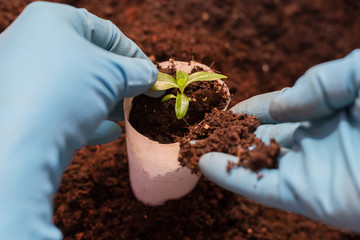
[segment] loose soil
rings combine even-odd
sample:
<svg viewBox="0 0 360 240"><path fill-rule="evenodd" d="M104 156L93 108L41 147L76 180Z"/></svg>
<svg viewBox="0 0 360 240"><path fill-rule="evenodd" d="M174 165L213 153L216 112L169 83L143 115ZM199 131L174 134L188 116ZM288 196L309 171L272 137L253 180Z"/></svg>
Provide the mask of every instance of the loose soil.
<svg viewBox="0 0 360 240"><path fill-rule="evenodd" d="M143 95L138 96L133 99L129 121L134 128L135 129L142 134L155 141L162 143L172 143L178 141L189 132L188 127L200 122L204 117L205 113L209 113L213 108L224 109L226 105L229 96L226 95L227 92L223 85L216 81L209 82L196 82L190 85L185 89L185 93L190 100L188 112L183 119L177 119L174 111L175 105L175 99L171 99L165 102L161 103L161 98L153 98ZM175 78L177 69L173 66L163 69L158 67L160 71L170 75ZM165 94L177 94L177 89L168 89ZM191 73L202 71L204 70L198 67L192 69Z"/></svg>
<svg viewBox="0 0 360 240"><path fill-rule="evenodd" d="M243 114L235 114L230 111L220 111L215 109L210 113L206 114L204 119L199 123L189 128L190 133L180 141L180 147L179 160L182 165L190 168L194 173L198 173L198 162L201 156L211 151L221 152L236 156L240 159L237 163L229 163L227 169L229 171L234 167L240 166L257 171L263 168L278 168L278 163L276 158L279 153L280 149L279 145L272 139L269 145L265 145L260 139L255 136L254 132L259 125L260 127L260 122L256 117Z"/></svg>
<svg viewBox="0 0 360 240"><path fill-rule="evenodd" d="M130 1L118 0L58 0L61 2L84 8L99 16L113 21L129 38L133 39L154 62L166 61L171 57L181 61L195 60L210 66L214 62L213 66L232 80L227 82L233 95L232 104L260 93L276 90L292 85L307 69L316 64L343 57L352 50L360 47L360 2L348 0L281 0L255 0L251 1L231 0L211 0L207 1L191 0L138 0ZM170 201L163 206L154 208L144 206L136 200L131 191L129 181L125 140L123 136L115 142L98 147L85 147L77 152L63 176L61 186L55 198L54 211L54 222L62 231L65 239L219 239L281 240L285 239L298 240L312 239L337 240L360 239L358 235L335 229L294 214L262 206L247 199L219 188L205 178L201 178L196 188L184 198L174 201ZM0 31L4 30L31 0L0 0Z"/></svg>

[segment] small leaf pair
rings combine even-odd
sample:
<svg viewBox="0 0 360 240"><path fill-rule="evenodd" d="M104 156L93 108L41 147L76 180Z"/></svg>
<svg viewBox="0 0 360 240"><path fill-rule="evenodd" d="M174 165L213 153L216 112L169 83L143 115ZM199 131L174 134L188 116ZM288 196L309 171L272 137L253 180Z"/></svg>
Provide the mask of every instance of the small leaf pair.
<svg viewBox="0 0 360 240"><path fill-rule="evenodd" d="M167 74L159 72L157 80L150 90L165 90L173 88L177 88L179 90L176 96L172 94L168 94L163 97L161 102L164 102L170 99L174 98L176 99L175 108L175 114L178 119L182 119L186 114L188 110L189 104L189 98L185 94L185 89L189 84L200 81L213 81L219 79L228 78L224 75L210 72L196 72L190 75L180 69L176 74L176 79L173 77Z"/></svg>

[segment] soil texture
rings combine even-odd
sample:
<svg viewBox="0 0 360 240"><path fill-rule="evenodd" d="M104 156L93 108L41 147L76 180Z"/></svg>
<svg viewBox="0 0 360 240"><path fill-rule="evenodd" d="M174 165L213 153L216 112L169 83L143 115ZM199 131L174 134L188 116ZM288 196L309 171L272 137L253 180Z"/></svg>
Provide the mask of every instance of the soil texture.
<svg viewBox="0 0 360 240"><path fill-rule="evenodd" d="M152 140L162 143L174 143L189 133L188 127L200 122L204 118L205 114L211 112L213 108L224 109L225 107L229 96L226 95L227 92L223 85L216 81L212 81L208 82L195 82L191 84L185 89L185 93L190 100L188 111L185 117L179 120L175 114L175 98L162 103L161 98L153 98L143 95L138 96L133 99L129 122L139 132ZM176 73L177 69L174 67L170 67L165 69L159 68L159 70L176 78ZM173 94L176 96L178 89L168 89L165 94ZM192 73L204 70L198 67L197 68L193 68Z"/></svg>
<svg viewBox="0 0 360 240"><path fill-rule="evenodd" d="M310 239L333 240L340 240L359 239L358 235L332 229L320 223L314 222L298 215L266 207L220 188L205 178L201 178L195 189L188 195L178 200L168 201L165 205L158 207L145 206L133 196L129 182L127 155L125 145L125 137L123 136L116 142L95 147L86 147L77 152L71 165L67 168L59 191L55 198L55 207L54 222L62 231L66 240L92 239L96 240L125 239L220 239L229 239L252 240L257 239L288 240L306 240Z"/></svg>
<svg viewBox="0 0 360 240"><path fill-rule="evenodd" d="M206 114L204 119L200 123L193 126L189 127L190 132L189 135L182 139L180 143L180 147L179 160L182 165L190 168L194 173L198 173L198 162L201 156L206 153L215 151L237 156L240 160L236 163L229 162L227 169L229 171L234 167L240 166L257 171L263 168L278 168L278 163L276 158L279 153L280 149L279 145L272 139L269 145L265 145L260 139L255 136L254 132L260 123L256 117L243 114L238 115L229 111L220 111L215 109L210 113Z"/></svg>
<svg viewBox="0 0 360 240"><path fill-rule="evenodd" d="M177 60L186 61L193 59L209 66L214 62L214 67L232 80L227 82L233 95L232 104L258 94L291 86L310 67L323 62L343 57L356 48L360 48L360 2L352 0L251 0L210 0L206 1L194 0L101 0L57 0L60 2L87 9L100 17L111 20L128 37L135 41L153 62L161 62L173 57ZM205 178L201 178L196 188L186 197L174 201L170 201L163 206L154 208L145 206L136 200L131 191L129 182L125 136L115 142L98 147L85 147L77 152L63 176L60 188L54 200L54 222L63 232L65 240L96 239L176 239L293 240L339 240L360 239L360 235L335 229L292 213L266 207L215 186ZM18 15L31 0L0 0L0 31L4 30Z"/></svg>

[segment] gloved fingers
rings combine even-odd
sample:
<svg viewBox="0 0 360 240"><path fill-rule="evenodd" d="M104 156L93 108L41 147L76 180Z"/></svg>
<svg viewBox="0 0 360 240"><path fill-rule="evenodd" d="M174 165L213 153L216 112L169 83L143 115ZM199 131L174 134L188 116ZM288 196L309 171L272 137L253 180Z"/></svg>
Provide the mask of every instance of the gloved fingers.
<svg viewBox="0 0 360 240"><path fill-rule="evenodd" d="M123 79L126 84L124 95L121 95L122 98L127 97L132 97L143 93L147 91L155 82L157 77L158 71L153 63L144 59L136 58L131 58L109 53L110 52L104 52L104 57L108 59L116 69L108 68L110 74L112 74L112 70L114 70L114 81L119 82L119 79Z"/></svg>
<svg viewBox="0 0 360 240"><path fill-rule="evenodd" d="M148 91L144 93L144 95L155 98L157 98L161 97L165 94L166 90L161 90L157 91L153 90L148 90Z"/></svg>
<svg viewBox="0 0 360 240"><path fill-rule="evenodd" d="M282 159L285 155L286 154L290 152L291 150L290 148L282 146L280 149L280 151L278 156L278 160L279 162L281 158Z"/></svg>
<svg viewBox="0 0 360 240"><path fill-rule="evenodd" d="M89 65L96 66L93 70L96 77L98 81L94 81L94 84L100 85L96 87L101 94L106 96L101 97L106 100L108 104L108 110L112 111L116 104L118 104L123 98L135 96L145 92L153 85L156 80L157 74L158 72L155 66L150 62L144 59L126 57L114 54L104 51L97 51L91 59Z"/></svg>
<svg viewBox="0 0 360 240"><path fill-rule="evenodd" d="M316 119L328 116L352 104L357 97L358 91L360 87L360 50L355 50L343 59L332 61L318 65L310 69L301 77L297 81L293 87L286 90L274 98L270 106L270 113L274 120L283 122L294 121L302 121Z"/></svg>
<svg viewBox="0 0 360 240"><path fill-rule="evenodd" d="M279 193L279 174L278 170L270 169L272 170L267 169L261 170L257 173L241 167L232 169L228 173L227 168L228 162L232 162L236 163L239 159L237 157L222 153L212 152L202 156L199 162L199 166L202 173L212 181L223 188L256 201L265 205L280 208L282 208L282 202Z"/></svg>
<svg viewBox="0 0 360 240"><path fill-rule="evenodd" d="M103 84L105 88L111 90L110 94L116 97L116 99L110 99L118 101L125 96L133 96L147 91L155 83L158 71L155 66L145 55L135 43L122 34L118 28L110 22L97 17L83 9L77 9L67 5L44 2L36 2L29 5L23 15L24 29L38 28L36 30L45 35L57 25L57 29L50 36L56 40L60 37L65 37L65 48L69 47L68 51L59 52L60 57L65 57L64 62L73 67L79 72L85 69L88 73L90 69L94 78L99 79ZM38 21L41 23L33 25L29 22L35 22ZM45 38L39 35L39 39Z"/></svg>
<svg viewBox="0 0 360 240"><path fill-rule="evenodd" d="M262 94L252 97L237 104L233 107L231 109L233 112L238 114L245 113L249 115L253 115L257 117L260 121L261 123L265 124L276 123L276 122L272 117L270 114L270 105L273 99L279 95L281 91L275 91L268 93Z"/></svg>
<svg viewBox="0 0 360 240"><path fill-rule="evenodd" d="M124 121L125 117L124 116L123 103L124 105L124 99L123 99L119 101L110 113L108 117L110 120L119 121Z"/></svg>
<svg viewBox="0 0 360 240"><path fill-rule="evenodd" d="M93 135L87 143L87 145L99 145L108 143L114 141L120 137L122 133L122 130L120 126L116 123L111 121L106 120L102 122L101 123Z"/></svg>
<svg viewBox="0 0 360 240"><path fill-rule="evenodd" d="M131 84L127 90L126 97L134 96L144 92L150 88L154 84L156 80L158 71L155 66L151 61L134 42L125 36L111 21L102 19L93 14L88 12L85 8L81 12L86 20L85 20L83 25L84 29L84 37L93 43L102 48L112 53L131 58L138 58L146 60L151 69L152 73L145 82L141 81L137 82L135 78L129 78ZM162 93L160 92L156 93L148 93L152 96L158 96ZM136 88L135 92L132 91Z"/></svg>
<svg viewBox="0 0 360 240"><path fill-rule="evenodd" d="M39 21L41 24L54 28L55 23L58 29L73 29L75 32L99 47L111 52L124 56L135 58L141 58L150 61L147 57L137 45L123 34L111 21L102 19L89 12L85 9L78 9L74 7L63 4L37 1L28 5L21 15L26 15L32 19Z"/></svg>
<svg viewBox="0 0 360 240"><path fill-rule="evenodd" d="M111 52L124 56L136 58L141 58L150 61L150 60L135 43L124 35L111 21L100 18L84 9L81 9L80 12L83 15L84 19L82 26L84 30L84 37L93 43L102 48Z"/></svg>
<svg viewBox="0 0 360 240"><path fill-rule="evenodd" d="M278 124L267 124L259 126L256 130L255 133L258 138L262 139L262 141L269 144L271 139L275 139L278 144L283 147L290 148L293 146L293 135L295 131L300 125L300 123L282 123Z"/></svg>

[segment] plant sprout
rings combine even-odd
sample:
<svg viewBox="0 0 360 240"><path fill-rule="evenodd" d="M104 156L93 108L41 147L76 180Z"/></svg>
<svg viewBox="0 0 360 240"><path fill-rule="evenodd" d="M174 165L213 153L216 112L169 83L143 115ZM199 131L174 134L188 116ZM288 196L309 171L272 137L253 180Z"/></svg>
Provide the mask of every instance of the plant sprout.
<svg viewBox="0 0 360 240"><path fill-rule="evenodd" d="M165 90L173 88L177 88L178 90L177 95L172 94L168 94L163 97L161 102L164 102L170 99L174 98L176 99L175 106L175 114L178 119L182 119L186 114L188 110L189 104L189 98L184 94L185 89L189 84L200 81L213 81L219 79L228 78L224 75L210 72L196 72L190 75L179 69L176 74L176 79L173 77L167 74L159 72L158 75L157 80L153 86L152 86L151 90Z"/></svg>

